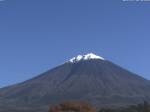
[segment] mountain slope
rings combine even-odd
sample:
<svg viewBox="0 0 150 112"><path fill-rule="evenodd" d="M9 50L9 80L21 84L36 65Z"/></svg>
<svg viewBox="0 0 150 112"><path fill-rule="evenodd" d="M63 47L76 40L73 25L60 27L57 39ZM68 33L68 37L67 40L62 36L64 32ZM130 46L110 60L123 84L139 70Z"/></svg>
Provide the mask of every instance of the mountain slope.
<svg viewBox="0 0 150 112"><path fill-rule="evenodd" d="M91 55L87 58L83 56L79 58L73 58L73 60L65 63L55 68L44 73L39 76L25 82L4 88L0 89L0 105L0 109L4 109L3 112L7 112L9 110L16 109L25 110L33 112L36 110L46 110L47 106L64 101L69 100L77 100L86 101L91 103L95 106L99 107L108 106L123 106L131 104L135 104L146 100L150 101L150 82L147 80L120 67L102 58L97 58L91 59Z"/></svg>

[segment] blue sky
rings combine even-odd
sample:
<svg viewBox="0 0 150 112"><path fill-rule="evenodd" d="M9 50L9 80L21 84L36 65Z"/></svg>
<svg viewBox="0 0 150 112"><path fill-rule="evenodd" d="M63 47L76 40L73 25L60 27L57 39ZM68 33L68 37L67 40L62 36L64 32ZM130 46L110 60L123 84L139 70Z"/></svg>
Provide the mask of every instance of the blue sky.
<svg viewBox="0 0 150 112"><path fill-rule="evenodd" d="M150 80L150 65L149 61L150 53L150 20L149 22L150 14L150 2L122 2L122 0L6 0L0 2L0 87L1 87L20 82L38 75L39 74L64 62L76 55L91 52L95 53L107 59L144 77Z"/></svg>

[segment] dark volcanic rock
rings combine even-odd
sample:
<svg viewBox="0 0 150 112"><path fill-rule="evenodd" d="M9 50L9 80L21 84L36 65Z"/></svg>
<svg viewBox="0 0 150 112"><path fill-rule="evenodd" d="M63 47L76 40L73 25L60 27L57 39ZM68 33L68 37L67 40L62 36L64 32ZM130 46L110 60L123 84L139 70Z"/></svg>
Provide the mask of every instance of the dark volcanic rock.
<svg viewBox="0 0 150 112"><path fill-rule="evenodd" d="M48 105L51 105L65 101L69 101L76 100L86 101L92 103L95 107L112 106L125 106L130 104L134 104L142 102L146 100L150 101L150 82L147 80L120 67L108 61L104 60L96 59L90 60L82 60L78 62L73 62L75 63L68 62L55 68L44 73L39 76L27 81L15 85L0 89L0 112L28 112L36 112L41 111L46 112L46 109L48 109Z"/></svg>

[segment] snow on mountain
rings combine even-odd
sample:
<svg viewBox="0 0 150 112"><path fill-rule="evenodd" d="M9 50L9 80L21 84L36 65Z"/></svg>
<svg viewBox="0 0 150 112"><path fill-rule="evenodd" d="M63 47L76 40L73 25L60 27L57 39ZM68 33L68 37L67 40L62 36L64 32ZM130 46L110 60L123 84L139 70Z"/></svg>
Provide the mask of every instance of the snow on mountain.
<svg viewBox="0 0 150 112"><path fill-rule="evenodd" d="M73 62L71 63L77 62L83 60L87 60L96 59L105 60L103 57L96 55L93 53L89 53L85 55L79 55L70 59L69 62Z"/></svg>
<svg viewBox="0 0 150 112"><path fill-rule="evenodd" d="M111 107L115 108L116 107L125 107L129 105L133 105L141 103L144 101L150 102L150 84L149 80L147 80L119 66L113 63L108 60L102 61L105 59L92 53L91 53L84 55L80 55L71 59L69 63L67 62L45 72L38 76L18 84L3 88L0 89L0 112L48 112L49 107L62 102L73 101L81 101L86 102L92 104L95 108L99 109L100 108ZM87 61L81 61L83 60L89 60ZM80 62L73 63L77 61Z"/></svg>

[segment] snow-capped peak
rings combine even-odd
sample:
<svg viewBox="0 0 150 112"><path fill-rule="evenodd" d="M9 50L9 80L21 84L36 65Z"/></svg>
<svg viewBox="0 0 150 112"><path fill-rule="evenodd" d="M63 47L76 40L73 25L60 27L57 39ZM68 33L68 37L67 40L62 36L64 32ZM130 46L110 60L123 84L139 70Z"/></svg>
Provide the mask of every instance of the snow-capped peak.
<svg viewBox="0 0 150 112"><path fill-rule="evenodd" d="M70 62L74 63L72 62L77 62L81 60L88 60L95 59L106 60L104 58L94 54L95 53L89 53L85 55L79 55L75 57L74 57L68 61Z"/></svg>

